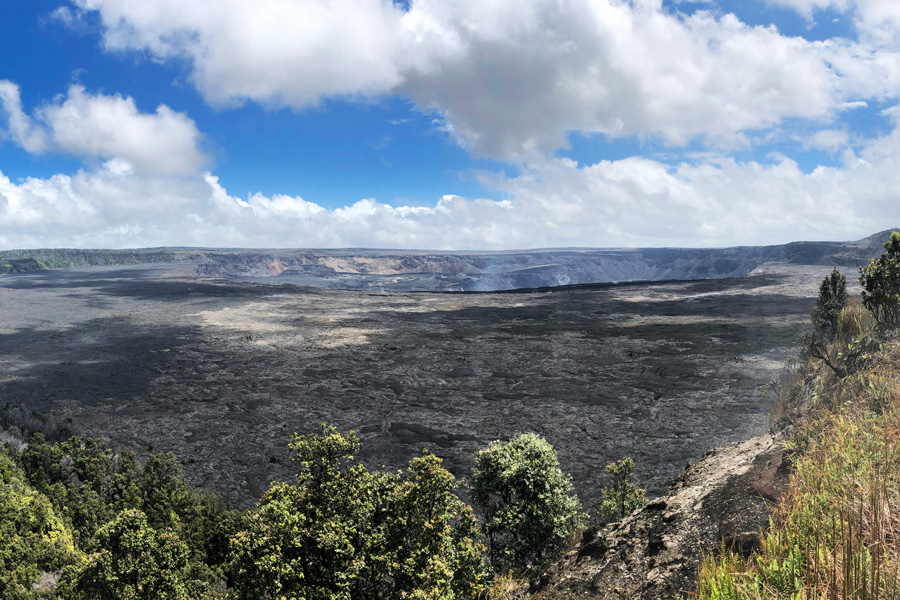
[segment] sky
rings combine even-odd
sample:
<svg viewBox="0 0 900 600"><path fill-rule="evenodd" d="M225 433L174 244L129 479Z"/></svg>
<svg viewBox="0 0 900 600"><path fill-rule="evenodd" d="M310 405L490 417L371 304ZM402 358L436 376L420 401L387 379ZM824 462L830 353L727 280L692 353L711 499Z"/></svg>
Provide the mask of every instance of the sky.
<svg viewBox="0 0 900 600"><path fill-rule="evenodd" d="M105 248L172 246L498 250L559 247L724 246L782 243L799 240L853 240L900 224L900 1L888 0L207 0L0 0L0 249L54 247Z"/></svg>

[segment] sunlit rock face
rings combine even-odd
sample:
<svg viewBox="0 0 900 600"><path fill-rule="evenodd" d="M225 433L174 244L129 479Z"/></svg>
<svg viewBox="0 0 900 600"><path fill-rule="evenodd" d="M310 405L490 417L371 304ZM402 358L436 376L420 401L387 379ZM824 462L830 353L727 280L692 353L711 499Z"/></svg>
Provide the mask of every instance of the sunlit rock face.
<svg viewBox="0 0 900 600"><path fill-rule="evenodd" d="M612 249L580 249L487 253L455 253L358 250L305 250L238 252L209 252L198 270L200 275L241 280L291 284L336 289L366 289L400 291L493 291L599 283L713 279L740 277L769 262L852 267L868 260L880 247L876 242L886 236L880 234L857 242L801 242L776 246L711 249L687 249L671 248L620 250Z"/></svg>

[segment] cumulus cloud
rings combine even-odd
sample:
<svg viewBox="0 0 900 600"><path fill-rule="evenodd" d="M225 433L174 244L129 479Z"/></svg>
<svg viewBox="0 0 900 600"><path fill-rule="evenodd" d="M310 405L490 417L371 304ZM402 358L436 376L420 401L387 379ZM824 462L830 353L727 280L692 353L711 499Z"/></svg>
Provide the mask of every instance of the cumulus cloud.
<svg viewBox="0 0 900 600"><path fill-rule="evenodd" d="M85 247L121 247L175 245L267 247L365 247L445 249L507 249L564 246L677 246L781 243L801 239L844 239L868 235L900 220L900 128L864 146L858 154L845 150L844 165L805 172L785 156L771 163L741 162L727 156L712 156L676 165L635 157L586 165L565 158L537 161L515 177L483 173L483 184L504 200L470 199L446 195L433 206L393 206L365 198L332 210L298 196L252 194L244 199L231 195L215 175L206 173L192 177L171 177L138 173L122 161L110 160L98 169L15 183L0 174L0 247L80 246Z"/></svg>
<svg viewBox="0 0 900 600"><path fill-rule="evenodd" d="M154 113L141 113L131 98L90 94L80 86L27 114L14 84L0 81L0 107L7 120L6 136L31 152L60 151L88 157L88 167L74 175L12 182L0 174L0 247L193 245L267 247L377 247L455 249L503 249L562 246L680 246L767 243L867 235L900 220L900 132L867 142L854 139L834 121L838 113L875 102L890 103L900 95L900 54L890 42L894 5L883 0L776 0L808 15L827 7L854 14L861 39L814 42L781 34L773 27L749 27L734 16L702 11L687 15L663 9L660 0L412 0L407 11L386 0L210 0L202 3L177 0L73 0L72 22L93 13L103 25L103 42L108 51L146 53L158 60L184 61L194 84L211 104L256 103L302 109L331 97L362 99L397 93L432 111L437 125L475 153L518 163L520 175L481 174L481 183L497 200L443 196L432 206L392 206L367 197L332 210L308 198L286 195L235 197L212 173L202 173L201 135L188 117L161 105ZM653 137L675 146L700 138L705 146L678 165L639 157L584 165L552 154L572 131L598 135ZM803 119L816 133L800 143L842 156L843 165L805 172L788 157L742 163L722 153L760 139L793 137L777 128L788 119Z"/></svg>
<svg viewBox="0 0 900 600"><path fill-rule="evenodd" d="M200 149L201 135L194 122L183 113L178 113L161 104L154 113L141 113L131 97L88 94L82 86L72 84L67 93L40 107L30 116L22 110L18 85L6 80L0 80L0 107L7 118L8 137L28 152L39 153L51 150L88 158L115 159L126 161L139 171L156 174L195 174L210 160Z"/></svg>
<svg viewBox="0 0 900 600"><path fill-rule="evenodd" d="M193 63L193 81L211 103L227 104L248 99L267 104L303 107L317 103L322 96L358 95L380 92L397 84L401 79L398 69L400 48L396 45L402 13L388 0L311 0L300 2L285 0L186 2L179 0L156 0L138 3L127 0L72 0L82 11L98 11L104 28L104 46L111 51L136 50L150 52L161 59L184 58Z"/></svg>
<svg viewBox="0 0 900 600"><path fill-rule="evenodd" d="M31 119L23 110L18 86L7 80L0 80L0 117L6 116L7 123L6 136L28 152L33 153L40 153L46 150L47 143L44 130L34 124Z"/></svg>
<svg viewBox="0 0 900 600"><path fill-rule="evenodd" d="M786 118L830 119L846 100L841 85L843 74L834 64L835 54L850 56L843 68L855 68L855 61L865 57L869 69L879 69L878 62L867 56L853 58L854 48L832 47L782 35L773 27L750 27L732 15L716 16L703 10L688 16L663 10L661 0L506 0L412 1L406 11L389 0L287 0L182 2L178 0L71 0L82 11L97 11L104 28L103 43L108 50L148 52L160 60L186 60L196 86L212 104L253 102L301 109L329 97L364 97L398 93L442 115L448 131L474 153L509 160L530 159L566 145L567 132L657 136L676 146L700 135L715 144L744 144L743 131L774 126ZM896 86L893 75L882 75Z"/></svg>
<svg viewBox="0 0 900 600"><path fill-rule="evenodd" d="M893 0L767 0L768 3L793 9L808 19L813 20L818 11L829 9L845 14L851 17L861 40L867 43L872 43L889 48L896 45L900 39L900 4Z"/></svg>
<svg viewBox="0 0 900 600"><path fill-rule="evenodd" d="M806 148L812 148L832 152L836 152L847 147L850 141L850 134L845 130L829 129L825 129L819 131L808 137L801 140Z"/></svg>

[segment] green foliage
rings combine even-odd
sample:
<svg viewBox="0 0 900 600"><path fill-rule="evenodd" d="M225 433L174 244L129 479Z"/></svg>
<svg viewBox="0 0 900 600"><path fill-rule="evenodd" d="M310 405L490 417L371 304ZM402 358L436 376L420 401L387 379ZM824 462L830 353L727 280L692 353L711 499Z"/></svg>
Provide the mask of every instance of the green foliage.
<svg viewBox="0 0 900 600"><path fill-rule="evenodd" d="M601 515L604 521L609 522L618 521L646 504L645 490L636 487L633 481L634 463L630 457L625 457L620 460L605 466L605 472L612 477L612 483L603 490L603 501L601 505Z"/></svg>
<svg viewBox="0 0 900 600"><path fill-rule="evenodd" d="M568 537L577 530L582 522L581 504L573 494L570 478L561 471L555 451L549 443L535 434L521 434L504 443L496 441L476 454L471 486L473 501L483 516L482 530L487 540L490 562L496 570L525 568L538 566L557 556L564 547Z"/></svg>
<svg viewBox="0 0 900 600"><path fill-rule="evenodd" d="M825 339L832 341L837 331L840 314L848 304L849 298L846 287L846 278L835 267L831 274L825 277L821 283L816 304L811 313L811 319L814 330Z"/></svg>
<svg viewBox="0 0 900 600"><path fill-rule="evenodd" d="M61 592L66 597L79 600L186 600L189 596L188 567L189 550L171 530L159 531L149 526L146 514L136 510L125 510L113 521L98 530L96 546L101 549L89 557L82 567L68 574L61 586Z"/></svg>
<svg viewBox="0 0 900 600"><path fill-rule="evenodd" d="M347 600L369 598L394 598L447 599L474 597L481 587L482 571L476 524L471 512L455 495L456 480L430 454L413 460L404 474L370 472L352 458L361 444L354 433L343 436L332 427L324 427L320 435L293 435L290 446L300 467L296 485L276 484L266 492L256 508L245 516L245 528L232 539L234 581L238 598L258 597Z"/></svg>
<svg viewBox="0 0 900 600"><path fill-rule="evenodd" d="M841 315L847 306L849 299L846 288L846 278L835 268L830 275L825 277L821 283L817 302L810 315L810 328L803 336L801 356L804 352L810 357L820 359L840 377L846 376L847 372L846 367L833 357L831 346L837 334Z"/></svg>
<svg viewBox="0 0 900 600"><path fill-rule="evenodd" d="M159 530L170 529L181 538L180 547L188 552L190 577L195 588L224 585L224 567L228 560L228 541L239 528L239 514L228 509L215 497L195 493L186 486L179 461L170 453L150 455L140 466L133 453L114 451L105 440L88 438L83 441L74 437L58 443L49 443L41 433L31 435L27 447L18 458L25 476L41 497L50 502L56 512L71 529L77 549L88 554L103 550L98 531L126 510L143 510L149 527Z"/></svg>
<svg viewBox="0 0 900 600"><path fill-rule="evenodd" d="M885 251L880 257L871 261L869 265L860 268L859 282L863 288L862 297L864 306L872 312L881 330L890 330L900 326L900 232L892 232L890 239L883 244Z"/></svg>
<svg viewBox="0 0 900 600"><path fill-rule="evenodd" d="M71 533L55 512L47 499L28 485L22 472L14 463L8 452L0 445L0 598L11 600L37 598L41 596L33 590L33 584L42 572L53 572L78 561Z"/></svg>
<svg viewBox="0 0 900 600"><path fill-rule="evenodd" d="M36 433L29 438L28 446L22 455L21 462L31 484L50 499L57 510L72 526L79 549L92 550L92 537L102 525L112 520L124 508L140 508L140 490L137 479L137 465L134 455L128 452L119 453L111 449L105 440L88 438L83 442L75 437L60 443L48 443L42 434Z"/></svg>
<svg viewBox="0 0 900 600"><path fill-rule="evenodd" d="M179 516L187 513L192 505L192 496L185 482L180 463L172 453L162 453L149 455L143 465L140 486L142 494L142 507L151 525L156 528L177 526L181 520Z"/></svg>
<svg viewBox="0 0 900 600"><path fill-rule="evenodd" d="M385 549L388 563L394 566L386 573L393 581L390 598L409 591L409 598L431 599L474 598L482 587L483 579L482 545L478 541L478 526L471 508L463 503L454 492L457 485L455 478L441 466L441 460L433 455L425 454L410 461L405 476L398 481L391 491L391 504L393 508L387 520Z"/></svg>

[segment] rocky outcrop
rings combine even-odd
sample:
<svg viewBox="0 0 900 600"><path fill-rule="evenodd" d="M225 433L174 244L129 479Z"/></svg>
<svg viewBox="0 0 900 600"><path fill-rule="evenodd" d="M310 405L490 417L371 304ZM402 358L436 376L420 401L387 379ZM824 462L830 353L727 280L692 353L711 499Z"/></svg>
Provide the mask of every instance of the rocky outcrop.
<svg viewBox="0 0 900 600"><path fill-rule="evenodd" d="M754 437L744 442L724 445L708 452L676 478L668 492L620 522L601 529L588 529L579 544L522 592L525 597L544 600L592 599L601 600L651 600L687 597L694 590L697 571L704 556L717 552L723 544L747 555L759 546L761 533L766 526L772 503L787 489L790 461L782 447L782 434Z"/></svg>

